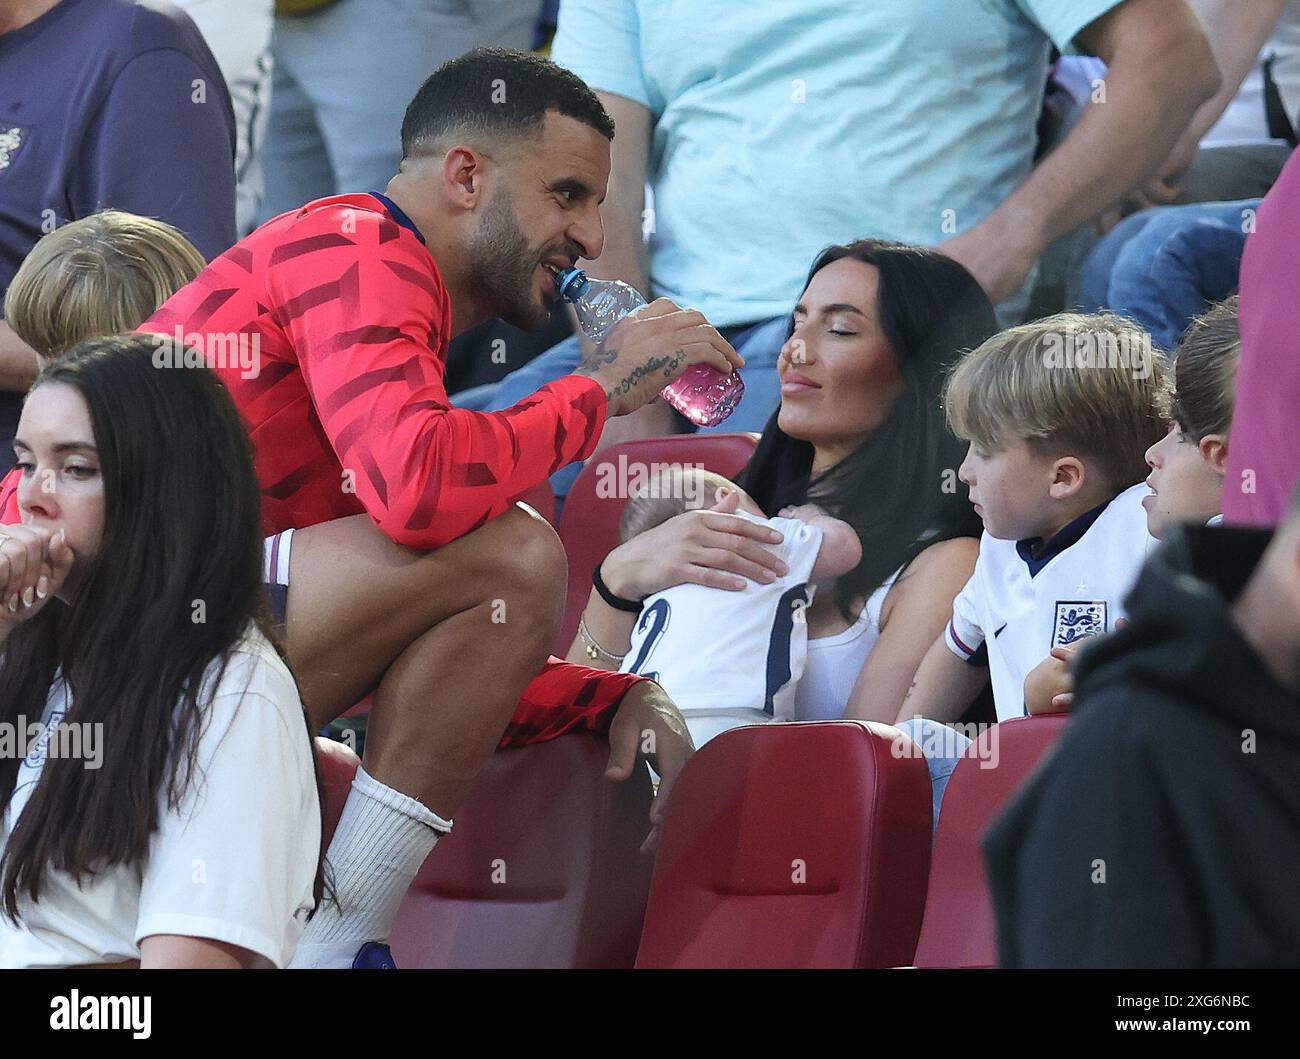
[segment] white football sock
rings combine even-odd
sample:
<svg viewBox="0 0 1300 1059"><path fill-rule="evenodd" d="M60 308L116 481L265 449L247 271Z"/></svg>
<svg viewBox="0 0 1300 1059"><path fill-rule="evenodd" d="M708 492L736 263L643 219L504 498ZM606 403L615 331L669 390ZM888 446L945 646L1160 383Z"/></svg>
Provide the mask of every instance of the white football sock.
<svg viewBox="0 0 1300 1059"><path fill-rule="evenodd" d="M294 968L350 968L359 949L367 942L386 942L407 889L438 839L453 826L414 798L382 784L359 767L327 854L337 904L326 898L308 924L290 966Z"/></svg>

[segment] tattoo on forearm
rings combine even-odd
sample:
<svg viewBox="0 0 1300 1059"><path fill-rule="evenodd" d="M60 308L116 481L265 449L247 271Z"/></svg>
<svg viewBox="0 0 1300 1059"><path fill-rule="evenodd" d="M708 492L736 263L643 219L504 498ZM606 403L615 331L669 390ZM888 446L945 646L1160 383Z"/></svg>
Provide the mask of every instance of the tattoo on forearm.
<svg viewBox="0 0 1300 1059"><path fill-rule="evenodd" d="M603 342L580 365L576 373L585 374L590 374L600 367L614 363L620 355L619 350L614 346L606 347Z"/></svg>
<svg viewBox="0 0 1300 1059"><path fill-rule="evenodd" d="M654 357L636 368L609 390L607 396L611 398L617 395L627 394L644 378L664 370L664 375L670 375L683 363L686 357L684 350L679 349L671 356Z"/></svg>

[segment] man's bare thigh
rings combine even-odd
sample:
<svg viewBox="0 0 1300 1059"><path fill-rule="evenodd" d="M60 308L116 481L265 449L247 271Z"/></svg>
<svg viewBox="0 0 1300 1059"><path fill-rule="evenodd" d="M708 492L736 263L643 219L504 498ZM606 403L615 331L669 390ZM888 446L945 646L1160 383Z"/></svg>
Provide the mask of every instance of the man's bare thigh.
<svg viewBox="0 0 1300 1059"><path fill-rule="evenodd" d="M483 602L483 573L499 563L502 550L510 547L519 519L534 517L517 510L494 520L477 530L432 552L420 552L397 544L383 534L365 514L298 529L293 536L285 638L289 658L313 724L325 725L374 689L392 662L417 638L443 620Z"/></svg>

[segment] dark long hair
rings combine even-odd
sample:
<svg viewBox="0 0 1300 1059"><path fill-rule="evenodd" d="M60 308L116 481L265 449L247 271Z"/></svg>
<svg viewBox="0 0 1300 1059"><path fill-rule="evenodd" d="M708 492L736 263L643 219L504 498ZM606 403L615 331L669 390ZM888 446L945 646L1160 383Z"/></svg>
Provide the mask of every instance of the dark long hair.
<svg viewBox="0 0 1300 1059"><path fill-rule="evenodd" d="M847 257L875 267L879 273L877 315L906 385L880 427L854 451L810 482L814 445L788 436L778 425L779 409L767 423L756 450L738 481L770 517L786 505L813 502L854 527L862 543L863 558L856 568L837 580L835 601L846 620L855 620L851 601L869 595L896 570L907 565L928 545L959 536L979 537L982 527L956 474L963 457L963 447L947 428L941 405L942 384L948 368L962 354L979 345L998 330L993 306L966 268L936 251L892 242L866 240L827 248L814 260L804 289L822 268Z"/></svg>
<svg viewBox="0 0 1300 1059"><path fill-rule="evenodd" d="M38 900L46 872L59 869L77 878L145 858L160 815L160 794L174 810L195 781L195 760L207 702L199 696L204 675L214 663L217 681L225 673L231 651L253 621L274 643L262 579L261 505L250 440L229 393L215 372L202 368L155 368L154 351L169 345L173 363L183 363L183 351L161 336L132 335L90 339L44 369L35 385L73 386L88 406L104 486L104 525L99 553L84 572L73 607L54 598L32 619L14 628L0 654L0 722L41 716L56 672L61 669L72 701L64 723L102 723L103 757L99 770L85 770L79 760L50 757L0 856L0 897L5 915L17 920L19 894ZM0 814L12 800L20 761L0 759ZM318 864L316 896L320 901L323 877ZM304 713L304 738L312 742Z"/></svg>

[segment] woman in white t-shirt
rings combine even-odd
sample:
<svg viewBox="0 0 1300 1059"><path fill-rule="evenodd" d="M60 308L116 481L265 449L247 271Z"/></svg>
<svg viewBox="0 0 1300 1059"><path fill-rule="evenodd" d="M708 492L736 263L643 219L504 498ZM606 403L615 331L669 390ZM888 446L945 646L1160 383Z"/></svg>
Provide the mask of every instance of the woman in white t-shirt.
<svg viewBox="0 0 1300 1059"><path fill-rule="evenodd" d="M0 966L138 965L144 967L285 966L320 897L321 812L311 735L293 679L267 637L259 492L247 433L222 382L208 369L154 367L164 336L135 335L90 340L45 368L26 401L16 441L22 524L0 526Z"/></svg>

